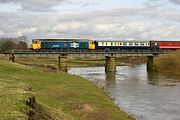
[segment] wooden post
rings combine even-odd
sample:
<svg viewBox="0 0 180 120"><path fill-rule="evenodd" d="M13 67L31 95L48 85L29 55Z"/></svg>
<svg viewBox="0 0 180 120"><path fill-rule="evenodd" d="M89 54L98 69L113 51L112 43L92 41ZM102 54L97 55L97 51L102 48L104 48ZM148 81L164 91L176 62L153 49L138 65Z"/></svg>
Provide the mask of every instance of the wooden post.
<svg viewBox="0 0 180 120"><path fill-rule="evenodd" d="M62 71L67 72L67 67L65 63L66 63L66 61L67 57L62 56L64 57L61 56L58 56L59 61L58 59L58 65L59 71ZM64 63L63 65L62 63L62 59Z"/></svg>
<svg viewBox="0 0 180 120"><path fill-rule="evenodd" d="M15 58L13 53L11 53L9 57L9 60L12 60L12 62L15 62Z"/></svg>

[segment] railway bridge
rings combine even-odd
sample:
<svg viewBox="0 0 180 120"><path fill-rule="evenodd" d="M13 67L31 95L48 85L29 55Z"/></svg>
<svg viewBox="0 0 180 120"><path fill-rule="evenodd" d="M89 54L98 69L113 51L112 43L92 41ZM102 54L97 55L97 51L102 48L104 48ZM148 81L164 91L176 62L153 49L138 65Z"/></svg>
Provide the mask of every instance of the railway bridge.
<svg viewBox="0 0 180 120"><path fill-rule="evenodd" d="M160 55L158 54L163 54L168 52L166 51L159 51L145 50L147 51L142 50L138 50L134 51L130 50L121 50L123 51L115 50L108 50L110 51L104 50L86 50L62 51L64 50L56 51L42 51L36 52L38 51L20 50L16 50L12 51L5 54L9 54L9 59L13 61L11 62L14 62L16 57L26 57L30 56L34 57L43 56L54 56L58 57L59 63L59 67L61 66L62 58L73 57L105 57L105 71L108 72L115 72L116 70L116 59L117 57L128 56L132 56L136 57L141 56L146 56L147 58L147 70L149 71L153 71L153 65L154 57Z"/></svg>

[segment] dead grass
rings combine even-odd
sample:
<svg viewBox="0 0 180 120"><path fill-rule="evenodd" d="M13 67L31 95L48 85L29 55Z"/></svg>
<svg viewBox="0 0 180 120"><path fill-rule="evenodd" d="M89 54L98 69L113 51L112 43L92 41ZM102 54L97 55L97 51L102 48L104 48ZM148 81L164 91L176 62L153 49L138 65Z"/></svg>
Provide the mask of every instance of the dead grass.
<svg viewBox="0 0 180 120"><path fill-rule="evenodd" d="M159 58L155 60L155 69L156 71L165 73L174 74L180 75L180 54L179 52L175 54L166 54L160 55L160 56Z"/></svg>

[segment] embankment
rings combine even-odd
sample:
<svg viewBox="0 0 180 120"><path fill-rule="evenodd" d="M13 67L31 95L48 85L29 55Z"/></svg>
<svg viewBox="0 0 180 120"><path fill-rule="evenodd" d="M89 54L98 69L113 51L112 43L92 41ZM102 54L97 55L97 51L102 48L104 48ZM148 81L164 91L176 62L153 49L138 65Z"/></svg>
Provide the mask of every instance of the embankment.
<svg viewBox="0 0 180 120"><path fill-rule="evenodd" d="M78 76L69 75L66 73L60 72L51 72L43 71L39 69L15 63L8 62L1 59L0 64L0 101L1 105L0 110L1 119L7 119L22 120L26 119L33 120L56 120L54 119L61 120L114 120L133 120L130 116L120 110L117 106L113 104L109 97L105 94L103 90L99 89L92 83Z"/></svg>
<svg viewBox="0 0 180 120"><path fill-rule="evenodd" d="M176 75L180 75L180 52L178 51L177 53L171 54L165 54L161 55L156 59L155 60L154 68L156 72L157 71L161 73L172 74Z"/></svg>

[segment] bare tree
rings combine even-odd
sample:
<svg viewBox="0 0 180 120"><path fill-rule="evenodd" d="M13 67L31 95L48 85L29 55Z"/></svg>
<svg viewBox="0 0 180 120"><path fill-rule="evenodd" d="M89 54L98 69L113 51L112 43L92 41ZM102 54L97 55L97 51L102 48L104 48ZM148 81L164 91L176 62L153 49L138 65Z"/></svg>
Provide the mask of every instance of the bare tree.
<svg viewBox="0 0 180 120"><path fill-rule="evenodd" d="M15 38L1 38L0 41L0 51L4 52L7 51L11 50L16 48L16 45Z"/></svg>

